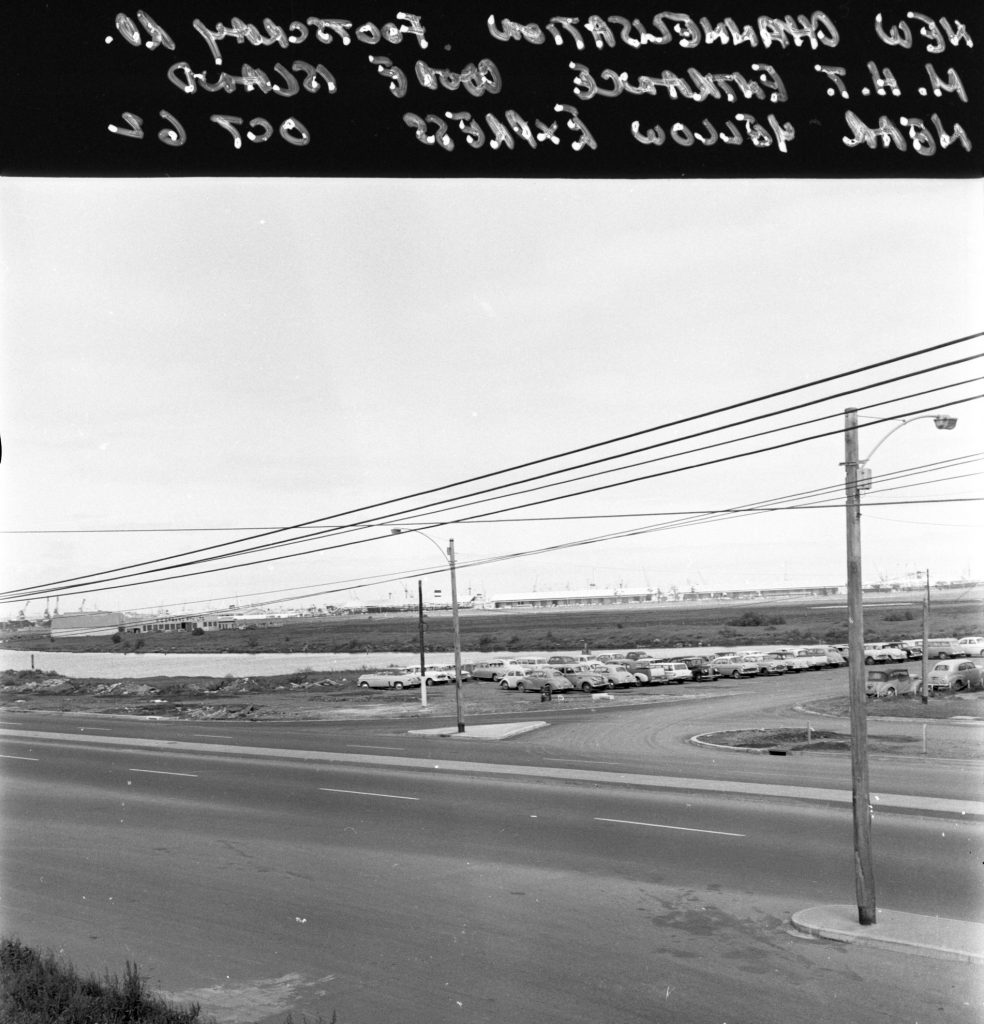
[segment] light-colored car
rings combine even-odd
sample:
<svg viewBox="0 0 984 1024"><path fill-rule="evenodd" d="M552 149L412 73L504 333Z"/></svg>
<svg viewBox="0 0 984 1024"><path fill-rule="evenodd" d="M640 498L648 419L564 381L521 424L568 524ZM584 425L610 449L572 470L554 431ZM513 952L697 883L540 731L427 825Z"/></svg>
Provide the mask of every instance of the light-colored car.
<svg viewBox="0 0 984 1024"><path fill-rule="evenodd" d="M502 671L496 678L496 680L501 688L514 690L521 689L520 682L524 680L529 670L522 666L510 666Z"/></svg>
<svg viewBox="0 0 984 1024"><path fill-rule="evenodd" d="M811 666L809 660L804 656L798 654L791 650L781 650L772 653L774 657L780 658L787 663L787 671L792 672L800 672L808 670Z"/></svg>
<svg viewBox="0 0 984 1024"><path fill-rule="evenodd" d="M657 672L661 672L664 678L663 681L672 684L681 684L692 680L693 676L690 667L686 664L682 662L661 662L652 666Z"/></svg>
<svg viewBox="0 0 984 1024"><path fill-rule="evenodd" d="M826 646L824 649L827 661L827 667L842 667L847 665L847 659L843 653L837 648L832 646Z"/></svg>
<svg viewBox="0 0 984 1024"><path fill-rule="evenodd" d="M426 686L449 684L455 681L453 665L449 672L445 666L425 666L423 677ZM407 667L404 671L413 673L420 674L419 665Z"/></svg>
<svg viewBox="0 0 984 1024"><path fill-rule="evenodd" d="M920 682L918 678L909 674L908 669L886 665L867 669L865 684L865 694L869 697L893 697L903 694L914 693Z"/></svg>
<svg viewBox="0 0 984 1024"><path fill-rule="evenodd" d="M422 679L418 672L397 668L385 668L361 674L357 680L357 685L362 688L395 689L402 689L421 686Z"/></svg>
<svg viewBox="0 0 984 1024"><path fill-rule="evenodd" d="M615 663L610 663L602 666L602 674L609 688L622 687L630 687L642 685L642 681L631 671Z"/></svg>
<svg viewBox="0 0 984 1024"><path fill-rule="evenodd" d="M548 682L553 692L565 692L574 690L574 684L567 676L550 667L542 668L529 669L523 677L517 677L515 686L506 687L523 692L540 692Z"/></svg>
<svg viewBox="0 0 984 1024"><path fill-rule="evenodd" d="M580 665L554 665L553 668L570 681L575 688L585 692L591 692L608 688L608 684L603 674L599 672L591 671Z"/></svg>
<svg viewBox="0 0 984 1024"><path fill-rule="evenodd" d="M493 659L474 663L471 668L471 677L477 680L498 681L507 670L513 667L512 661L501 659Z"/></svg>
<svg viewBox="0 0 984 1024"><path fill-rule="evenodd" d="M548 666L557 667L564 665L574 665L578 664L578 657L571 655L553 655L547 658Z"/></svg>
<svg viewBox="0 0 984 1024"><path fill-rule="evenodd" d="M947 659L935 663L929 673L930 689L944 689L952 691L969 690L979 690L984 688L984 669L972 659Z"/></svg>
<svg viewBox="0 0 984 1024"><path fill-rule="evenodd" d="M755 653L748 656L757 663L759 667L759 673L763 675L775 675L786 674L789 670L790 663L787 660L768 653Z"/></svg>
<svg viewBox="0 0 984 1024"><path fill-rule="evenodd" d="M909 660L921 659L922 655L922 639L905 639L892 642L891 646L895 647L903 651Z"/></svg>
<svg viewBox="0 0 984 1024"><path fill-rule="evenodd" d="M984 637L976 636L969 636L958 639L958 644L965 654L971 657L977 657L984 658Z"/></svg>
<svg viewBox="0 0 984 1024"><path fill-rule="evenodd" d="M721 677L736 679L740 677L751 677L759 675L759 664L747 656L734 654L715 658L711 661L710 666L717 675Z"/></svg>
<svg viewBox="0 0 984 1024"><path fill-rule="evenodd" d="M966 653L960 646L958 639L953 637L945 638L929 638L926 643L926 655L929 660L960 658Z"/></svg>
<svg viewBox="0 0 984 1024"><path fill-rule="evenodd" d="M622 659L611 664L630 673L639 685L660 685L669 681L664 664L641 659L635 660Z"/></svg>
<svg viewBox="0 0 984 1024"><path fill-rule="evenodd" d="M886 643L872 643L864 645L864 661L865 665L896 663L900 663L908 660L905 652Z"/></svg>
<svg viewBox="0 0 984 1024"><path fill-rule="evenodd" d="M512 663L517 666L521 666L527 668L534 668L547 667L549 663L547 657L527 656L520 656L512 659Z"/></svg>
<svg viewBox="0 0 984 1024"><path fill-rule="evenodd" d="M797 656L806 658L810 669L817 670L823 669L828 666L827 653L826 649L822 647L808 647L799 649L795 652Z"/></svg>

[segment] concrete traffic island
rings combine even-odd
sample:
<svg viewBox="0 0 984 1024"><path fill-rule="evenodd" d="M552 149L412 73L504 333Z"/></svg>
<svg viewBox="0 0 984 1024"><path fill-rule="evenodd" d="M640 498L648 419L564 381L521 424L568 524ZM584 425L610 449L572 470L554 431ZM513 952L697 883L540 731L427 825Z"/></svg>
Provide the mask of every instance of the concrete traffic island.
<svg viewBox="0 0 984 1024"><path fill-rule="evenodd" d="M410 735L452 738L459 739L502 740L548 726L547 721L531 721L527 722L498 723L475 725L467 725L464 732L458 732L456 724L439 728L409 730Z"/></svg>
<svg viewBox="0 0 984 1024"><path fill-rule="evenodd" d="M984 924L908 913L878 908L876 924L864 925L859 924L857 907L849 905L815 906L792 915L792 926L798 931L812 936L848 943L855 943L933 958L984 964Z"/></svg>

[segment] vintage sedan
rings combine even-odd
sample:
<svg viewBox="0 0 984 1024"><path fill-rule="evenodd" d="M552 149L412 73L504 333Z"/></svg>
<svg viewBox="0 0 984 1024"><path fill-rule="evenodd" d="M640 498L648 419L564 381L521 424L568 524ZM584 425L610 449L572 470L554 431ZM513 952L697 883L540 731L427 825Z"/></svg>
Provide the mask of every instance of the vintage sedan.
<svg viewBox="0 0 984 1024"><path fill-rule="evenodd" d="M801 672L811 669L810 661L804 656L790 650L781 650L774 652L774 656L782 659L787 665L787 672Z"/></svg>
<svg viewBox="0 0 984 1024"><path fill-rule="evenodd" d="M950 659L936 662L929 674L930 689L946 689L951 691L970 690L979 690L984 688L984 672L979 663L969 659Z"/></svg>
<svg viewBox="0 0 984 1024"><path fill-rule="evenodd" d="M514 690L521 689L520 682L524 680L529 670L520 666L510 666L500 672L497 676L495 681L498 681L500 688Z"/></svg>
<svg viewBox="0 0 984 1024"><path fill-rule="evenodd" d="M759 675L759 664L746 655L733 654L714 658L710 663L710 667L718 676L735 679L742 677L751 677Z"/></svg>
<svg viewBox="0 0 984 1024"><path fill-rule="evenodd" d="M789 670L789 663L787 660L768 653L756 653L748 656L758 664L760 675L785 675Z"/></svg>
<svg viewBox="0 0 984 1024"><path fill-rule="evenodd" d="M865 684L865 693L867 697L891 698L899 695L912 693L916 691L917 686L921 685L918 678L910 675L907 669L888 666L867 669Z"/></svg>
<svg viewBox="0 0 984 1024"><path fill-rule="evenodd" d="M603 673L591 670L579 665L556 665L552 667L572 683L573 687L587 693L609 688Z"/></svg>
<svg viewBox="0 0 984 1024"><path fill-rule="evenodd" d="M362 688L393 689L402 689L422 686L422 677L416 671L398 668L385 668L361 674L357 680L357 685Z"/></svg>
<svg viewBox="0 0 984 1024"><path fill-rule="evenodd" d="M535 668L528 671L521 677L516 677L515 686L505 687L522 692L530 691L535 692L541 691L549 683L552 692L565 692L574 690L574 684L567 676L551 668ZM506 685L504 680L500 685Z"/></svg>
<svg viewBox="0 0 984 1024"><path fill-rule="evenodd" d="M984 637L977 636L960 637L957 642L959 646L967 656L984 658Z"/></svg>
<svg viewBox="0 0 984 1024"><path fill-rule="evenodd" d="M870 643L864 645L864 662L868 665L883 663L900 663L907 660L907 656L904 651L887 643Z"/></svg>

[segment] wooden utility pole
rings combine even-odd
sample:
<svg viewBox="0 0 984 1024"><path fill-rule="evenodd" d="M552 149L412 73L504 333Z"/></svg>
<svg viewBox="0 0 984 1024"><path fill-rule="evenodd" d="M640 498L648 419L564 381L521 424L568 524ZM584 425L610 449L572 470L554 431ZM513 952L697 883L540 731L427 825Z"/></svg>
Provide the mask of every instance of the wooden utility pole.
<svg viewBox="0 0 984 1024"><path fill-rule="evenodd" d="M421 686L421 706L426 708L427 704L426 670L424 624L424 608L423 603L422 580L418 579L418 625L420 660Z"/></svg>
<svg viewBox="0 0 984 1024"><path fill-rule="evenodd" d="M867 747L867 738L861 560L860 502L857 409L851 408L845 411L846 524L849 651L849 687L853 820L856 894L860 925L876 924L876 906L871 845L871 816Z"/></svg>

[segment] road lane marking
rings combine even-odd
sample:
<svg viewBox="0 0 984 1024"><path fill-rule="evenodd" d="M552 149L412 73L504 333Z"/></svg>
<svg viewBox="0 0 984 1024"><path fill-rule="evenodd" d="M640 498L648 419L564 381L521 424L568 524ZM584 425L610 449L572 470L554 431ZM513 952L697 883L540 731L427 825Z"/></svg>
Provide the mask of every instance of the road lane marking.
<svg viewBox="0 0 984 1024"><path fill-rule="evenodd" d="M90 727L80 727L80 732L93 731L113 731L108 727Z"/></svg>
<svg viewBox="0 0 984 1024"><path fill-rule="evenodd" d="M413 801L419 801L420 798L416 797L371 792L357 791L319 787L319 791L356 795L361 795L375 797Z"/></svg>
<svg viewBox="0 0 984 1024"><path fill-rule="evenodd" d="M0 755L0 757L11 759L17 759L33 761L38 761L40 758L23 756L13 755Z"/></svg>
<svg viewBox="0 0 984 1024"><path fill-rule="evenodd" d="M691 828L636 821L595 817L596 821L616 823L656 828L700 833L734 837L745 838L745 834L734 833L721 831Z"/></svg>
<svg viewBox="0 0 984 1024"><path fill-rule="evenodd" d="M400 751L406 749L401 746L364 745L354 744L348 744L347 747L354 749L365 749L388 750Z"/></svg>
<svg viewBox="0 0 984 1024"><path fill-rule="evenodd" d="M131 768L127 771L135 773L142 773L157 774L174 776L197 778L197 774L173 772L155 770L137 769Z"/></svg>
<svg viewBox="0 0 984 1024"><path fill-rule="evenodd" d="M224 739L233 738L231 734L217 734L199 733L195 733L194 736L206 737L215 738L222 738Z"/></svg>

